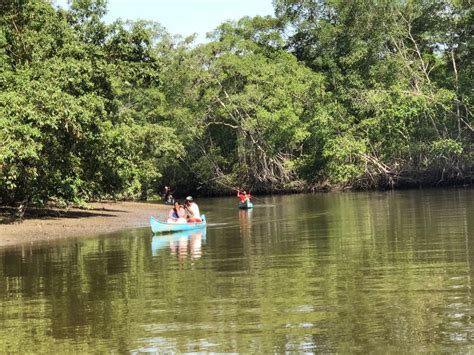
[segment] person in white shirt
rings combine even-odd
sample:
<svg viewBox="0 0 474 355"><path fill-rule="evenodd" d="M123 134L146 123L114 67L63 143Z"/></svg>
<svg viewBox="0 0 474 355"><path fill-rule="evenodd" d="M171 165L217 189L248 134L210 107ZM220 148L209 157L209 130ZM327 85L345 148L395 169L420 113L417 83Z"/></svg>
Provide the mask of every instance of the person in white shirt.
<svg viewBox="0 0 474 355"><path fill-rule="evenodd" d="M186 197L185 208L188 214L188 223L191 222L202 222L198 205L196 204L191 196L187 196L189 197Z"/></svg>

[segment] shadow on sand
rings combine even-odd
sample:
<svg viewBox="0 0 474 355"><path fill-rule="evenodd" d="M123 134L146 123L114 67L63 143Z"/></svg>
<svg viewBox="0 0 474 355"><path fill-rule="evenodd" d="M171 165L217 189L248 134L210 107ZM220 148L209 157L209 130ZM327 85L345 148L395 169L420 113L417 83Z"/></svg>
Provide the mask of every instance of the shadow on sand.
<svg viewBox="0 0 474 355"><path fill-rule="evenodd" d="M18 209L14 207L0 207L0 224L8 224L19 223L23 220L36 218L47 220L51 219L68 218L72 219L94 217L115 217L115 213L129 213L126 211L117 209L97 208L80 210L78 209L72 209L40 208L31 207L25 210L21 217L18 213Z"/></svg>

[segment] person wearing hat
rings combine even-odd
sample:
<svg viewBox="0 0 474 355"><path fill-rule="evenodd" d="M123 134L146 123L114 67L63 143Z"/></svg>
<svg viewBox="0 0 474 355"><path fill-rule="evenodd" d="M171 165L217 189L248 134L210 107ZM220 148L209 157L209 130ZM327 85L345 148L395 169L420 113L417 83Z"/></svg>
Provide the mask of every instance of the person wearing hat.
<svg viewBox="0 0 474 355"><path fill-rule="evenodd" d="M191 196L187 196L189 197L186 197L185 206L186 212L187 210L188 217L187 221L195 223L202 222L200 215L200 211L198 205L196 204Z"/></svg>

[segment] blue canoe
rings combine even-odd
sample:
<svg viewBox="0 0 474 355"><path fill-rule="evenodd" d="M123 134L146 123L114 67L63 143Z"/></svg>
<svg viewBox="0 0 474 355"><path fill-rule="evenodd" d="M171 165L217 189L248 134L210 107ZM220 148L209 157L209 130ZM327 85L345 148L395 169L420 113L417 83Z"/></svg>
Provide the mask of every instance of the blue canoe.
<svg viewBox="0 0 474 355"><path fill-rule="evenodd" d="M196 223L168 223L157 219L151 216L150 219L150 225L153 233L158 233L169 232L182 231L191 230L206 227L206 222L205 215L201 215L202 222Z"/></svg>
<svg viewBox="0 0 474 355"><path fill-rule="evenodd" d="M253 203L251 201L247 200L245 202L241 203L238 204L238 208L241 209L249 209L253 208Z"/></svg>

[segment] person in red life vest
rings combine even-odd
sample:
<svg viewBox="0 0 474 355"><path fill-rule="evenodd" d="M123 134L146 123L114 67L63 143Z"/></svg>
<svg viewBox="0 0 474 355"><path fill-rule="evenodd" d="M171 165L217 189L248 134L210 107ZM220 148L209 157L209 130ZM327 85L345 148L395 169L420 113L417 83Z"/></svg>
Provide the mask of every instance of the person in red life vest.
<svg viewBox="0 0 474 355"><path fill-rule="evenodd" d="M251 197L250 192L248 195L245 190L242 192L241 193L238 189L237 191L237 196L240 200L240 203L245 203L246 201L250 201Z"/></svg>

